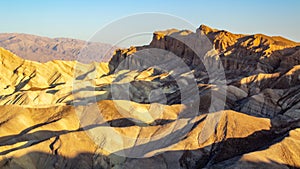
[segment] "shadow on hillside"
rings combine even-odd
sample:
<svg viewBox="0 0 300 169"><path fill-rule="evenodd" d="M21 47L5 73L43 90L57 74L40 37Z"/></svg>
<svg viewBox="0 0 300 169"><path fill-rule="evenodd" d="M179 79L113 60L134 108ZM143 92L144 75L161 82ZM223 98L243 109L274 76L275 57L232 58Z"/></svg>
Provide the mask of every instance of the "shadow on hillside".
<svg viewBox="0 0 300 169"><path fill-rule="evenodd" d="M186 166L186 168L199 168L208 167L221 162L234 158L241 156L241 155L255 151L268 149L271 146L282 141L285 137L289 136L288 132L284 133L277 134L272 130L265 130L257 131L248 136L244 138L229 138L220 142L215 142L205 147L195 150L170 151L162 153L157 155L157 157L163 157L167 161L171 160L175 157L179 155L180 165L182 166ZM155 147L158 149L162 149L166 147L165 143L164 145L165 140L173 140L168 143L174 144L187 138L183 138L179 140L170 136L166 136L165 138L154 141L126 149L122 150L119 152L114 152L114 154L125 154L132 155L133 152L137 153L133 155L144 156L151 152L144 151L151 147ZM199 124L195 123L192 130ZM194 162L191 160L193 158ZM170 163L175 163L176 161ZM201 121L197 122L200 123Z"/></svg>
<svg viewBox="0 0 300 169"><path fill-rule="evenodd" d="M163 165L168 164L166 165L172 168L176 168L180 167L187 168L200 168L212 166L234 158L238 158L245 153L266 149L272 145L282 141L285 137L289 136L288 132L276 134L273 128L270 130L257 131L244 138L229 138L219 142L215 142L205 147L194 150L167 151L149 158L130 158L126 160L124 165L130 167L130 165L134 164L142 168L145 164L154 162ZM63 156L50 154L46 154L39 152L32 152L15 160L27 159L28 157L32 158L32 163L39 166L37 168L50 168L55 166L59 168L108 168L112 167L110 163L110 158L115 158L119 155L142 157L155 150L161 149L185 139L187 137L178 137L187 129L194 130L200 123L204 122L206 118L205 117L197 121L189 123L184 127L162 138L155 140L117 152L112 153L113 155L106 157L101 155L84 153L74 158L67 158ZM24 145L0 152L0 156L4 156L11 152L23 149L40 143L54 137L58 137L65 134L87 130L97 127L105 126L108 124L114 127L127 127L137 125L123 119L115 119L117 120L108 121L107 124L97 124L88 126L74 130L65 130L57 131L43 130L30 133L29 132L34 129L40 127L43 123L28 128L15 135L0 137L0 146L11 145L24 141L29 141ZM0 168L9 167L14 159L6 159L0 162ZM160 120L161 125L172 122L167 120ZM17 166L11 166L12 168L19 167L23 164L12 163ZM263 167L269 164L262 164Z"/></svg>
<svg viewBox="0 0 300 169"><path fill-rule="evenodd" d="M13 159L7 159L0 161L0 168L22 168L27 167L23 165L29 166L28 163L25 163L26 160L31 159L31 164L37 168L42 168L46 169L49 168L72 169L107 169L115 167L117 168L110 159L111 157L100 155L99 154L83 153L78 154L75 158L70 158L58 155L49 154L42 152L31 152L23 156ZM121 165L118 166L125 169L135 168L139 169L143 168L144 169L151 169L157 166L162 167L171 168L165 165L163 161L155 157L150 158L132 159L128 159ZM278 168L282 168L299 169L298 167L278 163L274 161L270 160L270 163L258 162L244 162L240 167L247 169L257 168L258 169L274 168L274 169ZM229 164L219 164L208 168L216 169L220 169L231 165ZM200 166L188 167L183 164L180 168L186 168L193 169L200 168ZM154 161L155 163L150 164ZM118 157L121 159L123 157Z"/></svg>
<svg viewBox="0 0 300 169"><path fill-rule="evenodd" d="M132 101L138 103L147 104L155 102L158 103L170 105L174 104L178 104L182 103L181 97L186 94L182 94L178 85L175 80L163 80L159 81L155 80L151 81L135 80L137 81L132 81L128 83L112 84L106 84L99 86L89 86L81 87L80 83L76 84L76 89L72 91L72 94L76 96L73 100L67 101L66 104L71 105L85 105L88 103L92 103L97 102L101 100L127 100ZM86 96L83 92L105 92L102 94L97 94L90 96ZM183 86L187 88L190 86ZM155 91L159 92L161 93L155 93ZM182 98L183 99L189 99L187 98Z"/></svg>
<svg viewBox="0 0 300 169"><path fill-rule="evenodd" d="M73 158L67 157L62 155L50 154L43 152L34 151L22 156L14 158L5 158L0 161L0 168L26 168L34 166L36 168L43 168L78 169L107 169L115 167L118 168L115 163L118 159L120 162L119 167L126 169L136 168L139 169L151 169L157 167L161 167L171 169L175 168L193 169L204 168L219 169L223 168L228 167L234 164L241 164L237 167L248 169L256 168L259 169L272 168L276 169L282 168L299 169L299 167L294 166L285 164L281 164L272 160L268 163L260 162L253 162L247 161L238 162L240 157L235 158L235 159L213 164L211 166L207 166L205 162L209 160L209 156L203 156L206 154L201 153L202 149L197 150L192 150L180 151L166 152L162 154L148 158L126 158L114 155L107 156L99 154L87 153L83 152L77 155ZM180 154L179 158L177 159L178 154Z"/></svg>
<svg viewBox="0 0 300 169"><path fill-rule="evenodd" d="M109 126L119 128L128 127L137 125L138 126L149 126L164 125L175 121L176 120L158 119L156 120L150 124L145 124L147 123L140 122L135 119L125 118L122 118L118 119L112 120L105 122L107 123L89 125L75 130L62 130L58 131L46 130L41 130L30 133L30 131L42 126L56 122L61 119L58 119L48 122L41 123L27 128L22 131L18 134L0 137L0 146L2 146L13 145L22 142L27 141L29 142L21 146L10 149L0 152L0 155L5 155L11 152L25 148L39 143L49 139L53 137L55 137L63 135L70 133L84 131L92 129L98 127ZM36 140L34 141L29 141L31 140Z"/></svg>

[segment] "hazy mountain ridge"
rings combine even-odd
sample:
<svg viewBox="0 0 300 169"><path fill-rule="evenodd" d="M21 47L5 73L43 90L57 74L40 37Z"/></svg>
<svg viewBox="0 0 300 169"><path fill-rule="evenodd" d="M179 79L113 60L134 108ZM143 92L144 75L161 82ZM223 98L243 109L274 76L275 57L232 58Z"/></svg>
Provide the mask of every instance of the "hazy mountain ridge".
<svg viewBox="0 0 300 169"><path fill-rule="evenodd" d="M0 36L0 46L8 50L9 50L25 59L34 61L45 62L53 60L64 60L69 61L76 60L85 63L89 63L93 61L104 62L109 60L113 52L116 48L111 45L103 43L95 42L88 42L81 40L66 38L50 38L27 34L9 33L2 33Z"/></svg>
<svg viewBox="0 0 300 169"><path fill-rule="evenodd" d="M153 40L149 45L117 50L109 63L101 63L83 64L72 61L53 61L41 63L24 60L1 48L1 75L0 126L0 168L7 168L206 168L300 168L299 128L300 122L300 101L299 97L300 83L300 51L299 44L279 37L270 37L263 35L244 35L221 31L202 25L196 32L175 30L158 31L153 34ZM195 82L200 103L197 111L186 114L185 109L194 97L194 87L189 85L182 90L178 79L189 82ZM210 76L205 64L214 69L215 54L218 54L224 68L224 77L218 75ZM211 43L201 43L195 50L188 45L197 44L194 40L198 35L206 36ZM203 64L196 52L208 52L212 46L215 53L208 53ZM177 61L172 58L173 53L187 65L189 69L183 69L177 65ZM122 144L113 141L115 132L125 137ZM100 148L95 144L93 135L88 134L101 133L96 138L102 140ZM217 111L218 107L214 108L213 102L224 103L224 110ZM167 72L158 69L159 66L175 70ZM120 95L126 90L130 90L128 98ZM142 67L149 64L149 58L156 66ZM92 125L85 126L84 120L90 121ZM79 111L86 117L82 120ZM204 135L205 131L209 131L210 135ZM163 96L154 92L163 92ZM213 123L213 119L217 119L217 123ZM172 127L172 133L167 132ZM155 56L162 56L156 60ZM216 83L219 79L223 83ZM133 140L126 140L127 136ZM132 157L133 155L144 158ZM102 118L97 117L101 113Z"/></svg>

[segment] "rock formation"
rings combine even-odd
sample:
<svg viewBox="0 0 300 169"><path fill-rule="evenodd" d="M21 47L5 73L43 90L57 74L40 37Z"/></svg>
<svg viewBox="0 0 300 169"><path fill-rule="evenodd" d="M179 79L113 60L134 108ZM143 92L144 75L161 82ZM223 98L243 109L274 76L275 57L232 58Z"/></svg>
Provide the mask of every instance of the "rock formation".
<svg viewBox="0 0 300 169"><path fill-rule="evenodd" d="M0 168L135 168L212 168L300 168L300 93L300 44L280 37L271 37L264 35L242 35L214 29L201 25L195 32L175 29L155 32L152 41L149 45L116 50L109 63L97 63L85 64L74 61L62 61L56 60L42 63L23 59L0 47L0 106Z"/></svg>

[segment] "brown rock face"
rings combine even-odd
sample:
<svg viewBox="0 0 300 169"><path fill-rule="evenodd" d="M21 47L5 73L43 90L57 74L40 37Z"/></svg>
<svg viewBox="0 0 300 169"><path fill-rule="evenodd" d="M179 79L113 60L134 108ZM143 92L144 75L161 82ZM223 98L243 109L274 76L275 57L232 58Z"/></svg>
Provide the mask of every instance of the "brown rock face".
<svg viewBox="0 0 300 169"><path fill-rule="evenodd" d="M300 168L300 115L300 62L299 44L280 37L269 37L265 35L242 35L213 29L203 25L195 32L173 29L155 32L151 44L144 46L117 50L109 63L82 64L74 61L53 61L42 63L25 60L0 47L0 129L0 168L115 168L180 168L184 169L203 168Z"/></svg>

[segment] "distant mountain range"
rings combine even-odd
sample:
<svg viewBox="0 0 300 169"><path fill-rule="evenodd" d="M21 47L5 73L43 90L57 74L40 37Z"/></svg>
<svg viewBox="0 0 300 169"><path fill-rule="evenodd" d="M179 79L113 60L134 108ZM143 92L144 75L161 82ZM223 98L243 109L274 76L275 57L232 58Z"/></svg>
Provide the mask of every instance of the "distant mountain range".
<svg viewBox="0 0 300 169"><path fill-rule="evenodd" d="M88 42L80 40L75 39L63 38L51 38L38 36L34 35L13 33L2 33L0 36L0 46L20 56L25 59L35 61L41 62L45 62L53 60L76 60L85 63L90 63L91 61L104 62L108 61L112 55L113 51L117 48L111 45L103 43L95 42Z"/></svg>

